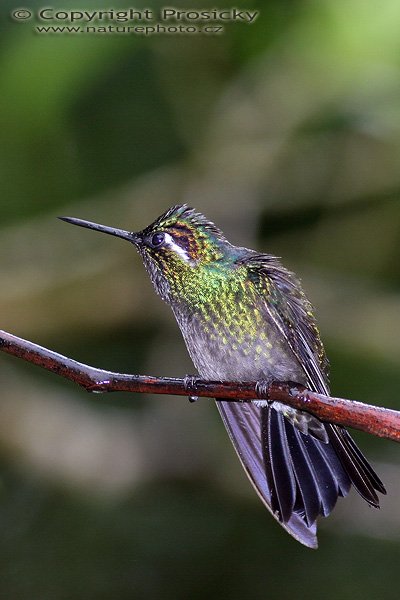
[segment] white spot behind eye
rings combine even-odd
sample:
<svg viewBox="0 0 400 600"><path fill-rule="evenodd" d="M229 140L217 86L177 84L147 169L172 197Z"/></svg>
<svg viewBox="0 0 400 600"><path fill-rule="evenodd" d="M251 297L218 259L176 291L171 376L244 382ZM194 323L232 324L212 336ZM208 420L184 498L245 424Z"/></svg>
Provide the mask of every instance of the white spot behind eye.
<svg viewBox="0 0 400 600"><path fill-rule="evenodd" d="M193 265L193 261L188 252L176 243L173 238L169 233L165 233L165 241L164 246L168 247L181 257L183 261Z"/></svg>

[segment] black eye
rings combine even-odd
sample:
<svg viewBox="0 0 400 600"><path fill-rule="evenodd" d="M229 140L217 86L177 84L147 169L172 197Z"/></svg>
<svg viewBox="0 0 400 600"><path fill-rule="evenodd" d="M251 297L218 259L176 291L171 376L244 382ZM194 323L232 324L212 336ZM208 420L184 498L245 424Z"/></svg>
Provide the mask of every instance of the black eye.
<svg viewBox="0 0 400 600"><path fill-rule="evenodd" d="M154 248L159 247L164 243L165 239L165 234L163 233L156 233L152 236L151 240L151 244Z"/></svg>

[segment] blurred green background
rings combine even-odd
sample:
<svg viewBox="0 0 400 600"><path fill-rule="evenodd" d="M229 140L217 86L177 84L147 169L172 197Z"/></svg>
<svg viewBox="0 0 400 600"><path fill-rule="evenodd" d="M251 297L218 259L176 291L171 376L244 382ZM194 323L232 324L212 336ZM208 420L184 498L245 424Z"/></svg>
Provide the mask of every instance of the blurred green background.
<svg viewBox="0 0 400 600"><path fill-rule="evenodd" d="M120 371L182 376L193 371L171 313L155 295L137 256L128 244L58 222L56 215L70 215L129 229L141 229L172 204L188 202L216 222L233 242L273 253L299 274L315 306L331 364L333 394L400 409L400 3L353 0L235 2L236 7L261 11L254 24L226 23L222 35L37 34L34 20L17 22L8 16L19 4L3 0L0 46L0 303L2 328L92 365ZM289 537L266 512L247 481L211 401L188 402L178 398L88 394L50 374L5 355L0 357L2 397L0 403L0 597L9 600L94 600L238 598L397 598L400 579L400 453L394 443L355 435L389 489L380 511L370 510L356 494L340 501L333 515L319 524L320 551L307 550ZM92 10L110 8L97 1L53 0L54 9ZM174 6L211 9L216 5L206 0ZM35 12L41 3L24 1L23 6ZM113 9L132 7L126 0L118 0ZM133 8L159 8L162 4L144 3ZM226 0L221 0L216 8L232 8Z"/></svg>

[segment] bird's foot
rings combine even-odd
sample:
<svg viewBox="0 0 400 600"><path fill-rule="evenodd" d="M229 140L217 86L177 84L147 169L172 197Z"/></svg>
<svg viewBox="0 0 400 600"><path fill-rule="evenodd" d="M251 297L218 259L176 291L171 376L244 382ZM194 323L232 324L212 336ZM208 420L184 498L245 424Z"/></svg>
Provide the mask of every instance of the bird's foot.
<svg viewBox="0 0 400 600"><path fill-rule="evenodd" d="M259 407L263 407L270 406L271 402L268 397L268 391L271 384L275 379L271 378L267 379L258 380L256 386L256 392L259 399L252 401Z"/></svg>
<svg viewBox="0 0 400 600"><path fill-rule="evenodd" d="M198 396L192 394L191 391L195 389L196 383L198 378L196 376L190 375L186 375L184 378L184 385L185 389L188 393L188 399L190 403L194 403L198 400Z"/></svg>

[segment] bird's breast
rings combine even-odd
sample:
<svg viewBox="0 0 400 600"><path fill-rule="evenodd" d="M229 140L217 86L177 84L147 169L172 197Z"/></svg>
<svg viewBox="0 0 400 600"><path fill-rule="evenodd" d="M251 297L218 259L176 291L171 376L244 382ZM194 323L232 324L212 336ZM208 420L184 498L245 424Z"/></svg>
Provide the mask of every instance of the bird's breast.
<svg viewBox="0 0 400 600"><path fill-rule="evenodd" d="M205 378L231 380L252 380L266 378L274 378L278 380L292 380L300 383L305 382L304 372L283 336L270 319L256 306L234 295L227 299L222 295L214 298L212 303L200 303L189 311L187 308L174 310L179 325L191 358L200 375Z"/></svg>

